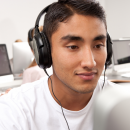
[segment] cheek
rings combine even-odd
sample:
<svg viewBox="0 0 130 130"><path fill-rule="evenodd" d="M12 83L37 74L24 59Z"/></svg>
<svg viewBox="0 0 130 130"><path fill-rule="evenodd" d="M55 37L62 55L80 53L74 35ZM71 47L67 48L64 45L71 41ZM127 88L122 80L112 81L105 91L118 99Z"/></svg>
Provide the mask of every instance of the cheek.
<svg viewBox="0 0 130 130"><path fill-rule="evenodd" d="M103 69L106 61L107 55L107 51L105 49L102 53L96 54L95 55L96 66L101 69Z"/></svg>
<svg viewBox="0 0 130 130"><path fill-rule="evenodd" d="M73 65L72 61L72 57L70 57L70 54L69 56L63 48L56 48L58 49L54 48L52 51L52 57L53 67L56 69L60 70L64 70L68 71L71 67L72 63Z"/></svg>

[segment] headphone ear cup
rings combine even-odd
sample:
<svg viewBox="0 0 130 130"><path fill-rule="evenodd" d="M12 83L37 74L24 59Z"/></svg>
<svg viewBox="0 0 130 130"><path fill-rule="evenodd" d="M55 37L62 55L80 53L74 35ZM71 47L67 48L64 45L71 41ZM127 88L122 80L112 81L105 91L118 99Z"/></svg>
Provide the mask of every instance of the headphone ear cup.
<svg viewBox="0 0 130 130"><path fill-rule="evenodd" d="M112 42L110 37L108 33L107 34L107 57L105 65L107 65L111 62L112 54Z"/></svg>
<svg viewBox="0 0 130 130"><path fill-rule="evenodd" d="M44 44L45 45L41 48L42 50L42 55L43 53L42 59L43 57L42 61L43 61L44 68L48 68L51 67L52 63L51 50L50 44L47 37L46 37L45 33L42 32L41 34L42 36L42 40Z"/></svg>
<svg viewBox="0 0 130 130"><path fill-rule="evenodd" d="M50 48L49 44L50 45L44 33L40 34L42 33L39 33L35 34L35 35L33 39L33 48L35 59L40 68L46 69L47 68L51 67L52 63L52 61Z"/></svg>

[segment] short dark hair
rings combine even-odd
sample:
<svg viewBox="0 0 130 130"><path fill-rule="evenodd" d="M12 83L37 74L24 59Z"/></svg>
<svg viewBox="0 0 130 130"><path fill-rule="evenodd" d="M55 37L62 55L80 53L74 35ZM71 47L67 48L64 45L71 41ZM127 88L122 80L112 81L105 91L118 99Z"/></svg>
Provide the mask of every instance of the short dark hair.
<svg viewBox="0 0 130 130"><path fill-rule="evenodd" d="M99 18L100 20L104 22L107 31L106 18L105 12L102 6L97 1L93 0L59 0L59 1L54 3L50 6L48 11L47 12L45 16L44 23L44 32L46 35L49 41L51 42L51 37L54 32L58 29L60 21L61 22L63 22L75 14L78 14L91 16Z"/></svg>

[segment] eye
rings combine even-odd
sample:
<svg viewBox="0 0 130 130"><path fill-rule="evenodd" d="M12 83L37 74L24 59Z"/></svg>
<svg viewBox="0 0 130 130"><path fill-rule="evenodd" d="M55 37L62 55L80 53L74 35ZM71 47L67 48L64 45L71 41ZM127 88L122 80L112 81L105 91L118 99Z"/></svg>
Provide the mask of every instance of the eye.
<svg viewBox="0 0 130 130"><path fill-rule="evenodd" d="M78 47L74 45L70 46L68 46L66 47L73 50L74 49L78 49Z"/></svg>
<svg viewBox="0 0 130 130"><path fill-rule="evenodd" d="M94 47L94 48L101 49L99 48L103 47L105 46L103 44L99 44Z"/></svg>

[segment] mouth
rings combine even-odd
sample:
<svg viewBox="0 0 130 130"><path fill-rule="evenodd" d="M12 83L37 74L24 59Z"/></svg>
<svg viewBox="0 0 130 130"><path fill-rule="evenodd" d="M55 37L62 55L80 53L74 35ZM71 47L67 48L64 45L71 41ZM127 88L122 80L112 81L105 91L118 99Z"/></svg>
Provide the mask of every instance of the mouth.
<svg viewBox="0 0 130 130"><path fill-rule="evenodd" d="M81 79L91 81L89 80L93 80L96 74L96 72L87 72L83 73L77 73L76 75L80 77Z"/></svg>

